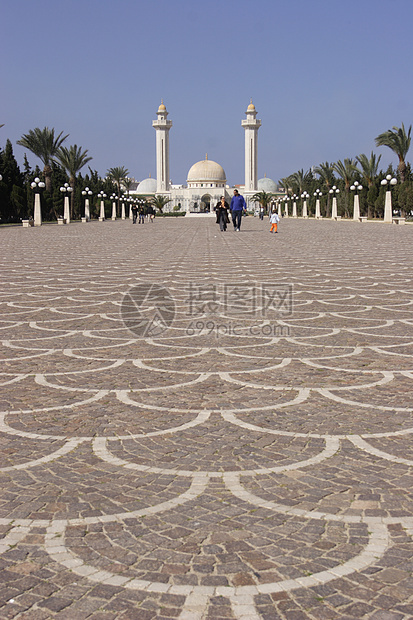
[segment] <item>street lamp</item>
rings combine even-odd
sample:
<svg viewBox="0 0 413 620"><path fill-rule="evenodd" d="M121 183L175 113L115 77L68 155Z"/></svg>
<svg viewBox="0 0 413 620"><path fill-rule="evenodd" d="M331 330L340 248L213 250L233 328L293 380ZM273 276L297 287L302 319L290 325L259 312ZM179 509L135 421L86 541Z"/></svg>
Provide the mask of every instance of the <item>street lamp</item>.
<svg viewBox="0 0 413 620"><path fill-rule="evenodd" d="M85 198L85 217L86 221L90 221L90 213L89 196L91 197L93 193L87 186L82 192L82 194Z"/></svg>
<svg viewBox="0 0 413 620"><path fill-rule="evenodd" d="M72 186L71 188L69 184L70 183L65 183L64 186L60 187L60 191L64 194L64 213L63 217L67 224L71 223L70 222L70 216L69 199L69 195L73 190Z"/></svg>
<svg viewBox="0 0 413 620"><path fill-rule="evenodd" d="M128 196L127 199L126 199L129 204L129 219L131 220L133 219L132 206L132 197L130 196Z"/></svg>
<svg viewBox="0 0 413 620"><path fill-rule="evenodd" d="M353 220L359 220L360 216L359 197L359 191L362 191L363 187L360 185L358 181L355 181L353 185L349 189L355 192L354 197L353 218Z"/></svg>
<svg viewBox="0 0 413 620"><path fill-rule="evenodd" d="M337 219L337 194L338 194L340 190L334 185L329 191L329 193L333 196L332 205L332 214L331 219Z"/></svg>
<svg viewBox="0 0 413 620"><path fill-rule="evenodd" d="M302 198L304 202L303 201L302 217L304 218L308 218L307 200L309 197L309 195L307 191L305 191L301 194L301 198Z"/></svg>
<svg viewBox="0 0 413 620"><path fill-rule="evenodd" d="M283 199L285 203L284 206L284 214L287 218L289 215L288 208L288 204L290 200L290 198L291 197L287 196Z"/></svg>
<svg viewBox="0 0 413 620"><path fill-rule="evenodd" d="M126 199L127 201L127 195L125 194L124 193L121 197L122 202L121 207L121 219L124 220L126 219L125 204Z"/></svg>
<svg viewBox="0 0 413 620"><path fill-rule="evenodd" d="M106 194L102 191L103 192L98 193L97 197L101 200L100 205L100 210L99 221L104 221L105 217L105 211L104 202L104 198L106 198Z"/></svg>
<svg viewBox="0 0 413 620"><path fill-rule="evenodd" d="M117 196L113 193L110 198L112 201L112 220L116 220L116 202L114 201L118 200Z"/></svg>
<svg viewBox="0 0 413 620"><path fill-rule="evenodd" d="M321 219L320 199L322 195L322 193L320 189L316 189L315 193L314 191L314 195L316 198L316 208L315 215L316 219Z"/></svg>
<svg viewBox="0 0 413 620"><path fill-rule="evenodd" d="M31 184L31 188L35 191L34 214L34 226L41 226L42 224L41 208L40 195L40 189L45 189L45 183L41 181L37 176ZM0 176L0 182L2 179L1 174Z"/></svg>
<svg viewBox="0 0 413 620"><path fill-rule="evenodd" d="M298 198L296 194L295 193L292 197L293 203L292 217L297 218L297 198Z"/></svg>
<svg viewBox="0 0 413 620"><path fill-rule="evenodd" d="M386 188L385 202L384 215L384 223L392 223L392 206L391 191L391 187L397 184L397 179L393 178L389 173L386 178L381 181L381 185L386 186L388 185L388 189Z"/></svg>

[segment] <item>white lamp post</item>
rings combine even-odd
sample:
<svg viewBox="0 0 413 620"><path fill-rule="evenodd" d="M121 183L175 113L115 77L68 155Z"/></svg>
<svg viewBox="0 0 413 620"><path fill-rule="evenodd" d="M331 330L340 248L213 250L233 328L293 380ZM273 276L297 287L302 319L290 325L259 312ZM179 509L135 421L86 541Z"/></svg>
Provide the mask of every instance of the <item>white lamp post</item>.
<svg viewBox="0 0 413 620"><path fill-rule="evenodd" d="M293 218L297 218L297 196L295 193L292 198L293 202L292 216Z"/></svg>
<svg viewBox="0 0 413 620"><path fill-rule="evenodd" d="M35 191L34 212L34 226L42 226L41 206L40 197L40 191L38 190L45 188L45 183L41 181L37 176L31 184L31 188ZM1 174L0 176L0 182L2 179Z"/></svg>
<svg viewBox="0 0 413 620"><path fill-rule="evenodd" d="M115 194L112 194L111 198L112 202L112 220L116 220L116 202L117 198Z"/></svg>
<svg viewBox="0 0 413 620"><path fill-rule="evenodd" d="M85 198L85 220L88 221L90 220L90 212L89 197L91 197L93 193L87 186L82 192L82 194Z"/></svg>
<svg viewBox="0 0 413 620"><path fill-rule="evenodd" d="M397 179L393 178L389 173L386 178L381 181L381 185L388 186L388 190L386 187L385 203L384 214L384 223L392 223L392 206L391 191L391 187L397 184Z"/></svg>
<svg viewBox="0 0 413 620"><path fill-rule="evenodd" d="M285 217L289 217L289 213L288 206L290 199L289 195L284 198L285 203L284 206L284 213Z"/></svg>
<svg viewBox="0 0 413 620"><path fill-rule="evenodd" d="M309 195L307 191L305 191L301 194L301 198L302 198L304 202L303 201L302 217L304 218L308 218L307 200L309 197Z"/></svg>
<svg viewBox="0 0 413 620"><path fill-rule="evenodd" d="M334 185L330 191L329 189L329 193L333 196L332 205L332 212L331 219L336 219L337 217L337 194L338 194L340 190L335 186Z"/></svg>
<svg viewBox="0 0 413 620"><path fill-rule="evenodd" d="M104 198L106 198L106 194L102 192L101 192L96 196L101 200L100 205L100 210L99 221L104 221L105 217L105 211L104 202Z"/></svg>
<svg viewBox="0 0 413 620"><path fill-rule="evenodd" d="M350 190L354 191L354 199L353 216L353 220L354 220L358 221L360 217L359 194L359 190L360 192L363 188L359 183L358 181L355 181L353 185L350 188Z"/></svg>
<svg viewBox="0 0 413 620"><path fill-rule="evenodd" d="M314 191L314 195L316 198L316 208L315 215L316 219L321 219L320 199L322 195L322 193L320 189L316 189L315 193Z"/></svg>
<svg viewBox="0 0 413 620"><path fill-rule="evenodd" d="M121 213L121 219L124 220L126 219L125 205L125 201L127 198L127 196L126 195L122 195Z"/></svg>
<svg viewBox="0 0 413 620"><path fill-rule="evenodd" d="M63 217L67 224L71 223L70 222L70 214L69 199L69 195L73 190L69 185L68 183L65 183L64 186L60 187L60 191L64 194L64 213Z"/></svg>

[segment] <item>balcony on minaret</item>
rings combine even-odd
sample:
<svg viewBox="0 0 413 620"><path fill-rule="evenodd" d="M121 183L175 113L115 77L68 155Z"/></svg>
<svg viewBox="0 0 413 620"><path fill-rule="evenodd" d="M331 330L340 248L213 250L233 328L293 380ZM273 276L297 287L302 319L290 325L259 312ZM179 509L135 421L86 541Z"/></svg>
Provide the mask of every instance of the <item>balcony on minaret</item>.
<svg viewBox="0 0 413 620"><path fill-rule="evenodd" d="M252 102L252 98L251 101L247 109L246 114L247 119L243 119L241 123L245 130L247 128L258 129L261 125L261 120L256 119L257 113L255 106Z"/></svg>
<svg viewBox="0 0 413 620"><path fill-rule="evenodd" d="M161 103L158 109L157 114L157 120L152 122L152 124L154 128L169 129L172 127L172 121L167 120L168 113L166 109L166 107L161 99Z"/></svg>

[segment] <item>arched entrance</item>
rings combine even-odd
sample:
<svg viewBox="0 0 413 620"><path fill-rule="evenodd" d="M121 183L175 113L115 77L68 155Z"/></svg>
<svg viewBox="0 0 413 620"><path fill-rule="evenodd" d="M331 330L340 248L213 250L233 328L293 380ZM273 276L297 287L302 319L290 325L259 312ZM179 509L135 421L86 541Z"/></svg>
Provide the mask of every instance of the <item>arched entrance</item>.
<svg viewBox="0 0 413 620"><path fill-rule="evenodd" d="M210 212L211 210L211 196L208 194L206 194L201 197L201 211L204 212Z"/></svg>

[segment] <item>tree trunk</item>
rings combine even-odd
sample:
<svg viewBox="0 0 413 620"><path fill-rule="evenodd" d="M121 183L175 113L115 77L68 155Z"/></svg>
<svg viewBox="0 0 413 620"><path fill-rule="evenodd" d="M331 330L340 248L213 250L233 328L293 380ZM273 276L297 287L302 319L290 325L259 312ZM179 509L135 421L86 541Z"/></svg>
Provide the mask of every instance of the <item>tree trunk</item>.
<svg viewBox="0 0 413 620"><path fill-rule="evenodd" d="M45 186L45 190L49 192L51 195L52 187L51 177L52 175L52 170L50 165L46 164L44 167Z"/></svg>
<svg viewBox="0 0 413 620"><path fill-rule="evenodd" d="M406 165L404 160L400 158L399 162L398 169L400 177L400 182L403 183L404 183L405 179Z"/></svg>
<svg viewBox="0 0 413 620"><path fill-rule="evenodd" d="M327 187L327 195L326 212L326 218L329 218L331 213L330 209L331 197L331 196Z"/></svg>
<svg viewBox="0 0 413 620"><path fill-rule="evenodd" d="M75 178L73 177L71 177L69 181L71 186L72 190L70 198L70 203L71 219L74 219L74 210L75 190Z"/></svg>

